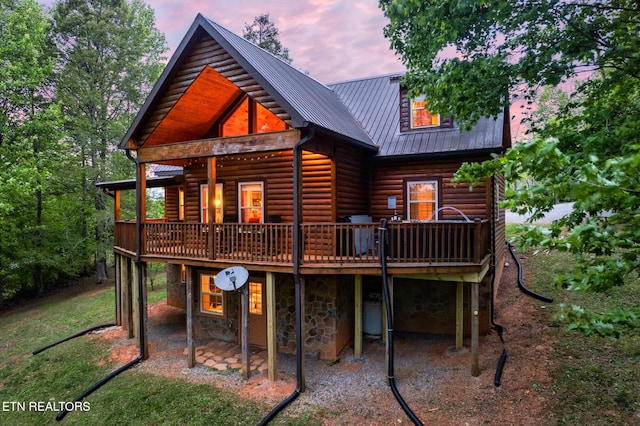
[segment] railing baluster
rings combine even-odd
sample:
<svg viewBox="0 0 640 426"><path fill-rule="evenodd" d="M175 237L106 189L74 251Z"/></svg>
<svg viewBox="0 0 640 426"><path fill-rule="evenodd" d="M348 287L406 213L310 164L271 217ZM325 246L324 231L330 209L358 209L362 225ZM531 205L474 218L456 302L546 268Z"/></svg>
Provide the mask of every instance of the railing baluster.
<svg viewBox="0 0 640 426"><path fill-rule="evenodd" d="M269 223L253 224L222 223L216 224L151 221L143 224L143 254L150 256L175 256L206 260L213 249L211 261L255 261L276 263L289 263L293 261L292 244L294 231L292 224ZM486 220L477 220L473 222L455 222L449 221L388 223L389 261L396 264L465 263L479 264L489 251L490 223ZM369 264L378 263L380 250L376 236L378 232L376 223L302 223L302 260L304 264ZM135 252L135 222L119 221L114 226L114 246L130 252Z"/></svg>

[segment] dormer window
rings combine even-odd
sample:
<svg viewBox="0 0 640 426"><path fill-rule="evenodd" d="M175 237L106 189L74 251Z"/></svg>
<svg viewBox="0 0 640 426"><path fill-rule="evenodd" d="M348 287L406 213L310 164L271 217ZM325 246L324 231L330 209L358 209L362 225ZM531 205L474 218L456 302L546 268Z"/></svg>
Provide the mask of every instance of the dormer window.
<svg viewBox="0 0 640 426"><path fill-rule="evenodd" d="M434 127L440 126L440 115L431 113L427 108L427 102L424 96L420 96L410 100L411 116L411 128L414 129Z"/></svg>
<svg viewBox="0 0 640 426"><path fill-rule="evenodd" d="M449 116L432 113L428 108L428 101L425 96L421 96L413 98L408 97L407 89L401 86L400 91L400 132L424 131L436 129L453 128L453 117Z"/></svg>

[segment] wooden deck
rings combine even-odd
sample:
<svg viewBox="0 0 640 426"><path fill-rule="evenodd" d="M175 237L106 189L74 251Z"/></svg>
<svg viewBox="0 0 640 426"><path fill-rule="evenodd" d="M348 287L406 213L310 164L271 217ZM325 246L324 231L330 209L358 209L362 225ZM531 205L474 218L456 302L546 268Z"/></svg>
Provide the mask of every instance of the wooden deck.
<svg viewBox="0 0 640 426"><path fill-rule="evenodd" d="M293 267L293 225L286 223L263 223L249 224L227 223L213 224L154 221L142 224L142 245L141 254L147 261L190 262L201 265L213 264L219 266L237 264L252 265L287 270ZM387 255L388 267L394 271L407 270L429 273L465 270L472 271L485 267L489 251L490 229L488 220L473 222L457 221L405 222L388 222L389 241ZM301 267L311 273L377 273L380 267L379 223L308 223L302 225L302 240ZM135 221L119 222L115 224L115 249L124 253L135 254Z"/></svg>

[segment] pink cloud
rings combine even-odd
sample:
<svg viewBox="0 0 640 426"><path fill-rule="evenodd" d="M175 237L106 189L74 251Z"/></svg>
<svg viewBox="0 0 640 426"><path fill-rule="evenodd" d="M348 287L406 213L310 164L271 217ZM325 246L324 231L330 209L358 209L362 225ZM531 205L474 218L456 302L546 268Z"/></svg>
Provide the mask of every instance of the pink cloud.
<svg viewBox="0 0 640 426"><path fill-rule="evenodd" d="M289 50L294 66L306 72L320 81L326 83L395 72L403 70L400 61L389 48L389 42L383 37L383 29L387 22L375 0L362 0L354 2L339 0L305 0L293 2L283 0L266 2L254 0L241 0L212 2L204 0L187 0L178 4L171 0L148 0L149 5L156 10L157 27L166 34L169 47L174 50L199 12L241 36L245 24L253 21L254 17L262 13L268 13L280 32L280 40Z"/></svg>
<svg viewBox="0 0 640 426"><path fill-rule="evenodd" d="M383 36L383 29L387 22L378 6L378 0L300 0L296 1L284 0L235 0L231 1L215 0L146 0L147 4L155 10L157 28L165 34L170 51L169 56L174 52L199 12L241 36L245 24L253 21L254 17L262 13L268 13L280 32L280 40L289 50L294 66L306 72L323 83L328 83L401 71L403 68L400 61L389 48L389 42ZM40 0L41 4L51 8L55 0Z"/></svg>

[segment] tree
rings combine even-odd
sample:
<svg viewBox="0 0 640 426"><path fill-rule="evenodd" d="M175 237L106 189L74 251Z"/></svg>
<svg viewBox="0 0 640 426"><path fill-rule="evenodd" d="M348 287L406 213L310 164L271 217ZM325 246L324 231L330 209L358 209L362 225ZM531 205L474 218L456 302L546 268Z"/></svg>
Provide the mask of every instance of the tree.
<svg viewBox="0 0 640 426"><path fill-rule="evenodd" d="M65 164L65 150L58 143L59 110L49 99L50 88L54 61L48 41L48 25L39 5L34 0L0 0L0 31L3 35L0 41L0 151L0 236L0 302L26 289L35 287L38 293L45 292L48 283L62 273L67 273L72 263L66 255L68 247L56 229L56 223L63 222L65 213L54 207L58 203L54 195L57 183L56 174Z"/></svg>
<svg viewBox="0 0 640 426"><path fill-rule="evenodd" d="M274 23L270 21L269 14L265 13L254 18L254 21L250 24L245 23L245 27L243 31L243 37L247 40L253 43L278 57L289 64L293 61L289 56L289 50L283 47L278 38L279 32Z"/></svg>
<svg viewBox="0 0 640 426"><path fill-rule="evenodd" d="M59 52L55 97L61 105L65 120L65 132L76 154L78 174L67 176L75 183L79 200L80 226L87 258L94 252L99 281L106 278L106 259L110 214L105 209L104 195L95 188L95 183L118 177L124 171L112 169L114 164L123 164L114 157L122 157L116 148L134 114L138 111L163 68L163 54L167 49L164 36L156 29L154 11L140 0L62 0L54 6L52 37ZM129 176L133 170L129 163Z"/></svg>
<svg viewBox="0 0 640 426"><path fill-rule="evenodd" d="M510 182L529 182L507 190L507 207L532 214L532 220L539 218L559 200L575 201L572 213L554 223L547 229L528 227L519 243L573 252L578 268L556 279L570 289L603 291L637 277L640 261L640 74L640 4L631 0L572 1L509 1L505 0L445 1L380 0L380 6L390 21L384 32L409 69L404 81L412 94L425 93L434 110L454 114L464 128L484 115L497 116L516 97L534 105L540 87L562 85L570 81L574 84L565 102L558 103L556 114L542 114L531 119L531 142L516 145L502 157L477 166L463 166L457 178L478 181L493 173L503 173ZM606 316L612 323L621 318L639 318L640 306ZM612 325L597 331L619 333Z"/></svg>

